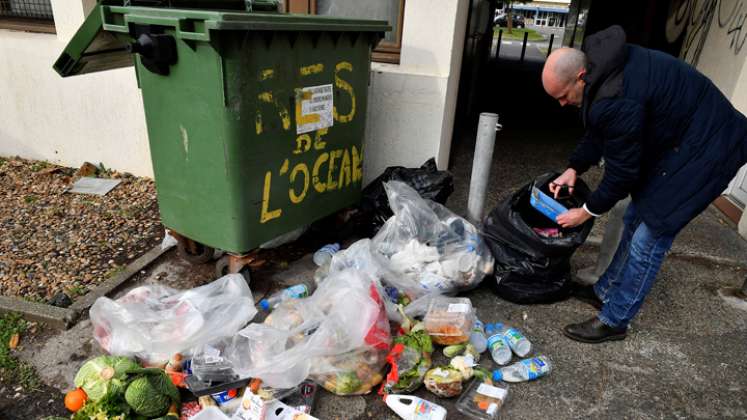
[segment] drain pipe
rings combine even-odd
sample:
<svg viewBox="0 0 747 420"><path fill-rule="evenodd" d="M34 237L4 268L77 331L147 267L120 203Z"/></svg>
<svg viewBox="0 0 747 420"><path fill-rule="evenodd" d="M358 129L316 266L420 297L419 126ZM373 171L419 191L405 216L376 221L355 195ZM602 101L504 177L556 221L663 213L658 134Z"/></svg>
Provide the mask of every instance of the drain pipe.
<svg viewBox="0 0 747 420"><path fill-rule="evenodd" d="M477 225L481 224L493 156L496 132L503 128L498 122L499 116L493 113L481 113L479 121L473 162L468 201L468 217L471 222Z"/></svg>

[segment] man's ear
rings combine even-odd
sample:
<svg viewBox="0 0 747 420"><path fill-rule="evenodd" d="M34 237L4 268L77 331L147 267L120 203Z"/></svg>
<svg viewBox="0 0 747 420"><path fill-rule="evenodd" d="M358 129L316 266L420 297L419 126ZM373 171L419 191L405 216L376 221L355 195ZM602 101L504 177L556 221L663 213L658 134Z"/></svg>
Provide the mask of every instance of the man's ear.
<svg viewBox="0 0 747 420"><path fill-rule="evenodd" d="M578 72L577 75L577 79L579 80L583 79L583 78L587 72L587 70L586 69L582 67Z"/></svg>

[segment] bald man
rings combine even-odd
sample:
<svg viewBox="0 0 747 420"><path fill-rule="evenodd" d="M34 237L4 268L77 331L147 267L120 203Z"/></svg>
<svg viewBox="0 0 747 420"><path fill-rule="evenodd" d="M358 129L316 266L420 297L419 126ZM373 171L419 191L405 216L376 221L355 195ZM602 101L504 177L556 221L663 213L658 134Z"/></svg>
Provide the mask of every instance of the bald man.
<svg viewBox="0 0 747 420"><path fill-rule="evenodd" d="M557 216L557 223L568 229L608 211L619 201L631 195L632 201L625 213L622 238L610 265L595 285L578 288L577 297L601 310L595 318L563 328L564 334L574 340L590 343L624 339L631 321L639 311L678 232L723 192L747 159L747 118L736 110L710 80L689 65L667 54L626 43L624 31L617 25L586 38L583 51L567 48L558 49L549 56L542 74L542 82L546 92L561 104L580 107L585 133L569 160L568 169L550 185L550 190L557 195L561 186L573 187L578 176L603 159L605 176L583 206Z"/></svg>

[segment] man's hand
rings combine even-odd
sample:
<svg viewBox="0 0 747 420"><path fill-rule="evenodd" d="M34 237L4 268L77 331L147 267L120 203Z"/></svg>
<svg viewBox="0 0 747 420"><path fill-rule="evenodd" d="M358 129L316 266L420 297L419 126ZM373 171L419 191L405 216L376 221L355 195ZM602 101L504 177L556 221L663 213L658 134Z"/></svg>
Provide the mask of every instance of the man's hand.
<svg viewBox="0 0 747 420"><path fill-rule="evenodd" d="M589 213L582 208L574 208L558 216L557 216L556 220L559 225L564 228L570 228L578 226L582 224L588 220L592 217Z"/></svg>
<svg viewBox="0 0 747 420"><path fill-rule="evenodd" d="M572 195L574 191L574 187L576 182L577 176L576 169L569 168L563 173L559 177L549 184L549 188L550 192L554 194L554 198L557 199L561 190L561 186L568 186L569 192Z"/></svg>

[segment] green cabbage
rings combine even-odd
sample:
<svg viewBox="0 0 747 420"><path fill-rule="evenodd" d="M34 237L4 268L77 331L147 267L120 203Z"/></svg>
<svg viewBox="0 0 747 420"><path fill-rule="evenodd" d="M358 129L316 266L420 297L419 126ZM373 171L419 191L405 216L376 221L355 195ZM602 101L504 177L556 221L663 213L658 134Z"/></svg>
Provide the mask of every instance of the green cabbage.
<svg viewBox="0 0 747 420"><path fill-rule="evenodd" d="M125 400L132 409L139 415L151 418L162 416L166 414L172 402L176 403L179 399L179 392L166 374L162 371L142 369L143 372L148 371L148 373L137 377L130 383L125 392Z"/></svg>
<svg viewBox="0 0 747 420"><path fill-rule="evenodd" d="M125 393L125 399L137 414L148 417L155 417L160 416L166 413L170 405L170 401L169 397L159 392L152 382L151 376L142 376L132 381Z"/></svg>
<svg viewBox="0 0 747 420"><path fill-rule="evenodd" d="M109 356L100 356L86 362L79 370L74 380L75 386L83 389L91 401L99 401L105 398L120 395L124 392L129 371L140 368L135 362L125 357Z"/></svg>

